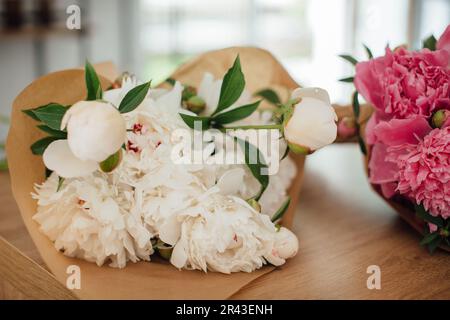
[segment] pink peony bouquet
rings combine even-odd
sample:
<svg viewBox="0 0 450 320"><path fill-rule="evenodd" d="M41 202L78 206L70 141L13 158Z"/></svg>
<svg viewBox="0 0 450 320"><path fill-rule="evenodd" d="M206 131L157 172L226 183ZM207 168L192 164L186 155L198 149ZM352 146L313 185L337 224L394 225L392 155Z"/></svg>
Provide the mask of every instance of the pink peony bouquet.
<svg viewBox="0 0 450 320"><path fill-rule="evenodd" d="M370 60L359 62L349 56L341 56L356 65L356 75L342 80L355 83L356 91L353 97L353 109L357 119L359 112L358 94L362 95L374 110L372 115L361 132L365 139L360 137L363 152L367 153L369 181L383 197L415 214L424 226L424 238L420 244L428 246L431 253L439 246L444 247L450 245L450 86L450 24L438 40L432 36L424 41L424 47L417 51L412 51L402 46L392 50L387 46L384 56L373 58L370 50L366 47Z"/></svg>

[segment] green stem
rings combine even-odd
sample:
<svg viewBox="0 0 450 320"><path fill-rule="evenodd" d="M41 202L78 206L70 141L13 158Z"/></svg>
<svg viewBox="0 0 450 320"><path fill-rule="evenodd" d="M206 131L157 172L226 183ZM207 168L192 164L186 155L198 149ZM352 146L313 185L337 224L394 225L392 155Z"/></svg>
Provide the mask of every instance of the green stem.
<svg viewBox="0 0 450 320"><path fill-rule="evenodd" d="M224 127L221 129L228 130L226 129L234 130L243 129L241 130L254 129L276 129L280 130L282 127L282 125L280 124L275 124L271 125L252 125L238 126Z"/></svg>

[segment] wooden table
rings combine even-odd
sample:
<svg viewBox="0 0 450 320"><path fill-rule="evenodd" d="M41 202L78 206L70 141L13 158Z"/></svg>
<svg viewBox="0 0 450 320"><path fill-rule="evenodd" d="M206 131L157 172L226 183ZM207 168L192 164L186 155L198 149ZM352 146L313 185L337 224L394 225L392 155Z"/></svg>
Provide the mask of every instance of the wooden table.
<svg viewBox="0 0 450 320"><path fill-rule="evenodd" d="M252 282L232 297L237 299L450 299L450 254L438 251L433 256L419 246L420 236L401 220L397 216L378 196L371 191L364 175L361 157L356 145L346 144L330 146L312 155L307 160L304 185L296 215L295 230L300 240L300 253L284 266ZM0 234L34 260L43 264L21 220L20 215L9 190L9 176L5 173L0 173ZM381 270L381 290L369 290L365 284L369 275L366 268L371 265L378 265ZM0 278L0 299L23 299L27 296L17 290Z"/></svg>

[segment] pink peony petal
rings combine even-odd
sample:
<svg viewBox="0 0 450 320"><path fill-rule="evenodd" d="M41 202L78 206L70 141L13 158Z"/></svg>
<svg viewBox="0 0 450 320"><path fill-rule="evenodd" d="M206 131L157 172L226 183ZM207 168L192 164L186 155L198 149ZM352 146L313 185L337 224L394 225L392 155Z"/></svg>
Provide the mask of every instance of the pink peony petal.
<svg viewBox="0 0 450 320"><path fill-rule="evenodd" d="M397 164L387 161L386 158L388 154L386 145L381 143L376 143L373 147L369 164L370 176L370 182L376 184L381 184L396 181L395 176L398 170Z"/></svg>
<svg viewBox="0 0 450 320"><path fill-rule="evenodd" d="M389 146L396 146L404 144L417 144L420 138L421 139L432 130L431 126L428 123L425 118L417 116L409 119L393 119L388 122L381 122L372 130L379 141Z"/></svg>

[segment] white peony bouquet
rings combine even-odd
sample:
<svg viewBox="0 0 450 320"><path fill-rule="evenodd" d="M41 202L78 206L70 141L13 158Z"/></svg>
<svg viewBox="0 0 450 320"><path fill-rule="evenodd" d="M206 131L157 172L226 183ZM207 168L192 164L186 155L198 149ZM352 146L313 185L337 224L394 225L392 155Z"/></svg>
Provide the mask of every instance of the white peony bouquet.
<svg viewBox="0 0 450 320"><path fill-rule="evenodd" d="M283 104L273 91L267 90L259 95L273 103L273 108L262 110L246 87L238 56L222 80L206 73L198 89L169 78L165 88L151 88L150 82L140 83L132 76L126 74L108 90L102 91L99 79L93 67L86 62L85 73L87 98L70 106L52 103L23 112L39 122L37 127L49 135L31 145L32 153L42 155L47 171L47 181L36 186L32 197L37 200L38 208L34 218L41 230L54 244L56 249L68 256L120 268L125 267L127 262L148 261L155 252L178 268L228 273L241 271L251 272L267 263L279 266L298 252L298 240L292 232L278 224L289 205L287 190L296 174L294 165L287 155L289 151L306 154L333 142L336 137L336 117L326 91L318 88L296 89L289 100Z"/></svg>

